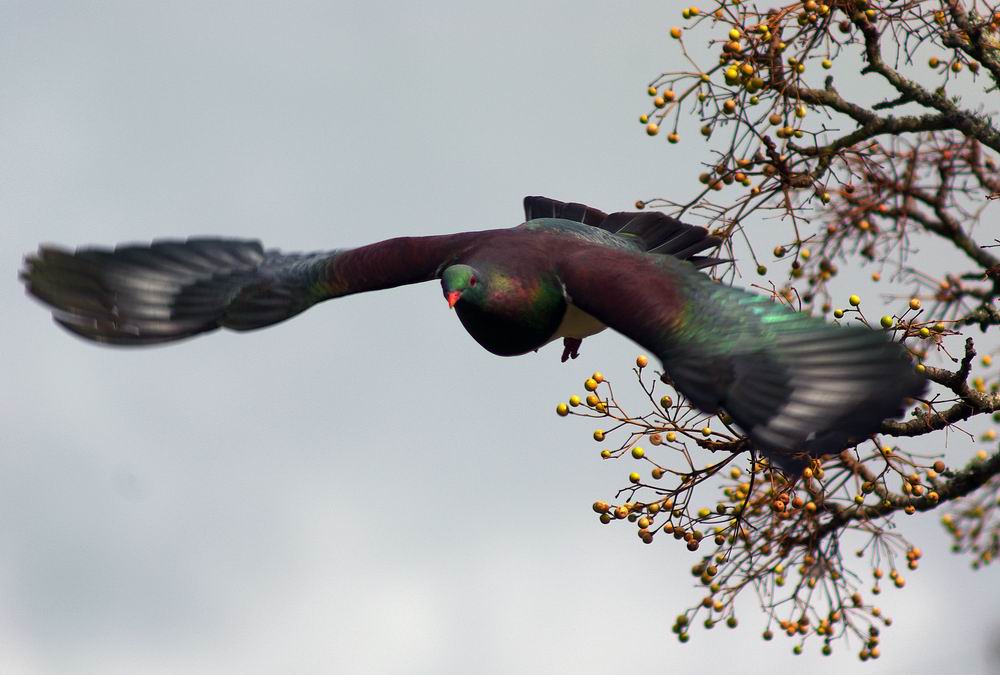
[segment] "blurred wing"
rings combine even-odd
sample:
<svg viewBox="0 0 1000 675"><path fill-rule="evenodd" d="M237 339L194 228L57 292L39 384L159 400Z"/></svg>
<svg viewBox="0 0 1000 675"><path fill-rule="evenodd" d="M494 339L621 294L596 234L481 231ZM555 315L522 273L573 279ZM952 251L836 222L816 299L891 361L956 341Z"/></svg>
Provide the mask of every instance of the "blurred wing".
<svg viewBox="0 0 1000 675"><path fill-rule="evenodd" d="M559 275L573 304L657 355L678 390L700 409L710 414L724 408L755 444L784 468L799 468L803 453L818 455L839 450L876 432L883 419L899 415L907 397L919 396L925 389L924 379L916 373L902 346L887 340L883 334L861 327L839 327L772 302L769 298L716 283L690 265L669 257L601 252L599 259L584 247L568 252L558 263Z"/></svg>
<svg viewBox="0 0 1000 675"><path fill-rule="evenodd" d="M421 282L435 278L443 267L477 239L478 232L434 237L397 238L354 249L298 254L263 249L258 241L217 239L191 239L184 241L160 241L145 245L120 246L113 249L87 248L70 251L43 245L35 255L28 256L20 276L28 292L51 307L55 322L86 339L109 344L135 346L174 341L224 327L236 330L249 330L274 324L292 317L320 301L345 295Z"/></svg>

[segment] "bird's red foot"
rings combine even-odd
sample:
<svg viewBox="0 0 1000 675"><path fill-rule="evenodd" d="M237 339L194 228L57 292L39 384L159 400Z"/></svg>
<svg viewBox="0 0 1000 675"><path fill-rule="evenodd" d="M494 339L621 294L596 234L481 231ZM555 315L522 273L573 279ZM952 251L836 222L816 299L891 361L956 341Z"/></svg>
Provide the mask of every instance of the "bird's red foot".
<svg viewBox="0 0 1000 675"><path fill-rule="evenodd" d="M578 351L582 343L582 339L578 338L572 338L568 337L564 339L564 350L561 359L562 363L570 359L576 359L579 355Z"/></svg>

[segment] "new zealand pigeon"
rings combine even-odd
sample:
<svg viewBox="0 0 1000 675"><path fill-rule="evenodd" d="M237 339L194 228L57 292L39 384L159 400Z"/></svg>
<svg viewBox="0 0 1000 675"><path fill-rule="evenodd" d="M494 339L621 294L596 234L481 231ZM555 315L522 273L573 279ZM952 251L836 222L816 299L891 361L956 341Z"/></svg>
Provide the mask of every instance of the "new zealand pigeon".
<svg viewBox="0 0 1000 675"><path fill-rule="evenodd" d="M265 250L258 241L207 238L69 251L47 246L27 257L21 275L29 293L51 306L56 323L87 339L112 345L143 346L179 340L223 327L243 332L281 322L322 301L350 294L439 279L446 299L472 337L491 353L508 357L536 350L559 337L564 339L563 360L575 356L581 340L610 326L660 358L670 382L706 414L725 410L760 450L781 466L798 468L805 457L837 452L875 432L883 419L900 414L905 398L919 396L926 387L899 345L864 327L840 327L791 310L769 298L720 284L697 270L724 262L703 252L719 247L719 239L658 212L606 214L588 206L529 196L524 201L526 221L517 227L437 236L396 238L357 248L305 254Z"/></svg>

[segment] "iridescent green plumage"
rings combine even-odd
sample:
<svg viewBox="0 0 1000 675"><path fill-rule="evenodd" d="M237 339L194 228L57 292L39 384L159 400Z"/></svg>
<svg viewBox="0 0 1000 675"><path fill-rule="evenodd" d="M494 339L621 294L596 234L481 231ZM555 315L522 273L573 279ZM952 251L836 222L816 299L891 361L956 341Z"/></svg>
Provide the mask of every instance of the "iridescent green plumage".
<svg viewBox="0 0 1000 675"><path fill-rule="evenodd" d="M504 269L486 263L477 268L462 264L445 268L442 279L442 286L445 293L456 291L462 295L454 307L466 331L490 352L502 356L515 356L537 349L549 342L558 327L567 306L558 280L552 274L515 275Z"/></svg>

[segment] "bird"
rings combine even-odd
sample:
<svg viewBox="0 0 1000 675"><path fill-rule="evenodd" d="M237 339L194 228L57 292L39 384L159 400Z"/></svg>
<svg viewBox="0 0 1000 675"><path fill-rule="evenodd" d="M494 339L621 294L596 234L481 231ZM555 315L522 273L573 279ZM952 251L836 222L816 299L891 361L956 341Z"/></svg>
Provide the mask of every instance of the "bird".
<svg viewBox="0 0 1000 675"><path fill-rule="evenodd" d="M524 199L525 221L513 228L394 238L355 248L296 254L265 248L257 240L202 238L70 250L46 244L25 258L20 277L28 293L50 307L55 322L78 336L98 343L129 347L174 342L222 328L243 332L280 323L324 301L352 294L438 280L445 299L467 331L485 350L500 356L519 356L563 339L563 362L577 357L583 340L609 327L655 355L663 365L663 378L704 414L728 414L758 452L783 471L799 471L811 459L838 452L875 434L884 419L899 416L908 400L923 394L927 380L911 364L904 346L865 326L842 326L792 309L768 296L721 283L702 271L731 261L717 255L724 241L703 227L686 224L657 210L609 213L578 203L531 195Z"/></svg>

